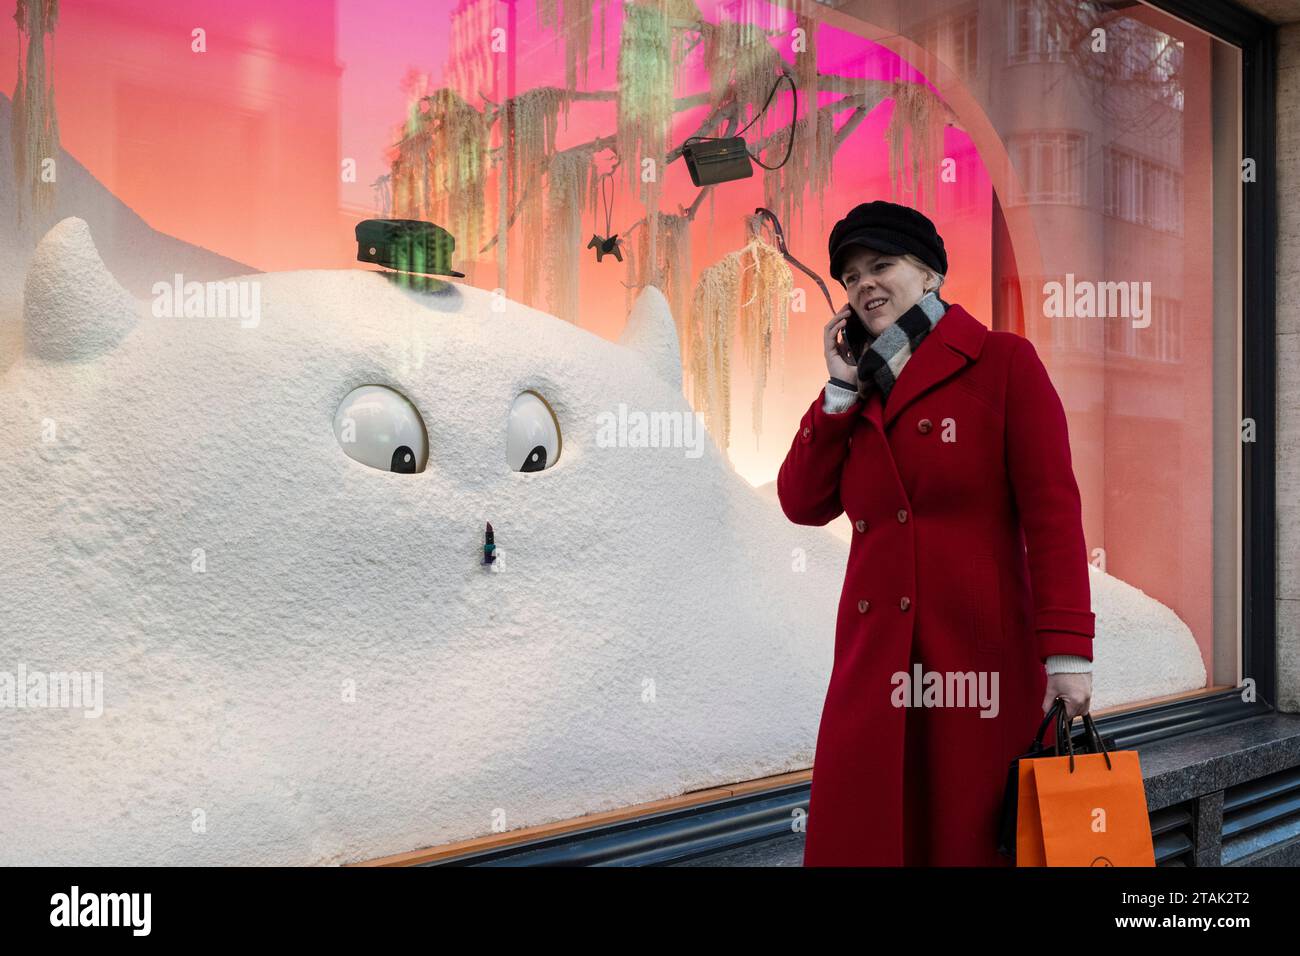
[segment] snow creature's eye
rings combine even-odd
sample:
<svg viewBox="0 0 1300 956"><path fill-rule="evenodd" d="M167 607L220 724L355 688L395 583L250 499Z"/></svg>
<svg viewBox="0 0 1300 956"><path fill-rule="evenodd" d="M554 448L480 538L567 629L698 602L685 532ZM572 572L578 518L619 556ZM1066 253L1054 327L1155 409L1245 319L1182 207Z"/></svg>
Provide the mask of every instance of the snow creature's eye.
<svg viewBox="0 0 1300 956"><path fill-rule="evenodd" d="M380 470L404 473L423 472L427 461L428 441L422 418L410 401L391 388L377 385L364 385L353 390L344 398L335 414L333 426L337 440L347 455L357 461Z"/></svg>
<svg viewBox="0 0 1300 956"><path fill-rule="evenodd" d="M537 392L525 391L514 400L509 417L507 444L508 463L513 470L525 472L540 471L555 464L560 454L561 440L559 425L549 405Z"/></svg>

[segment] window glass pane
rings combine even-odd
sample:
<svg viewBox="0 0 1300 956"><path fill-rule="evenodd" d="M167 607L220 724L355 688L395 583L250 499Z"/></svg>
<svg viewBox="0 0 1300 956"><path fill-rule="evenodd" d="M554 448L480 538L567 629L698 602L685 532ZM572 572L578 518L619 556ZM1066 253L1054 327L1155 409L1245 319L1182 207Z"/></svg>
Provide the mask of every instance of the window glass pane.
<svg viewBox="0 0 1300 956"><path fill-rule="evenodd" d="M732 471L775 505L774 481L810 400L828 377L820 333L830 307L804 272L771 270L773 242L753 247L746 217L761 205L780 218L791 254L827 279L837 309L845 292L829 280L828 230L853 205L879 198L910 205L935 218L950 260L941 295L995 330L1033 341L1066 408L1097 616L1097 708L1235 685L1239 646L1239 478L1239 54L1147 3L1080 5L1053 0L913 0L808 5L801 14L761 0L697 0L704 29L634 23L636 4L603 3L566 34L555 3L489 0L322 0L320 4L103 0L61 4L58 24L35 49L22 31L0 30L0 78L54 76L53 91L13 137L13 84L3 87L4 175L26 162L5 226L12 253L0 267L0 374L21 354L21 292L38 240L62 218L83 218L108 271L136 298L159 305L157 285L309 270L380 270L358 260L357 223L372 218L425 220L455 240L441 274L467 295L390 339L381 324L388 297L348 299L349 325L295 326L304 341L290 365L263 371L290 392L301 379L337 372L339 395L373 381L428 381L472 365L477 377L428 393L429 466L417 478L433 497L463 493L504 456L459 434L458 425L491 413L490 384L508 378L575 389L556 411L594 419L596 395L616 409L627 350L615 352L641 288L655 284L669 306L681 366L655 372L688 411L703 414L725 469L684 473L688 503L592 491L593 549L636 528L659 564L628 569L632 579L659 580L675 534L737 530L745 521L712 501ZM686 139L742 133L750 152L776 167L795 105L811 131L782 169L697 187L681 154ZM498 500L540 537L556 513L540 479L572 477L602 461L580 435L565 436L557 473L515 474L465 504L466 516ZM490 306L484 292L554 318L576 349L543 369ZM253 342L271 341L275 311L300 317L343 308L307 283L304 303L266 298L264 339L232 331L218 367L259 367ZM266 493L284 498L299 450L268 432L250 438L248 454L278 477ZM790 31L803 24L815 62L794 75L834 79L793 99L774 66L797 64ZM446 539L428 530L415 500L407 497L413 561L441 567ZM502 355L465 345L482 324L501 325ZM533 582L534 587L573 607L588 584ZM168 438L210 452L203 417ZM150 516L123 505L121 536L148 535ZM807 596L783 574L772 587L785 611ZM198 341L197 328L157 322L144 331ZM828 524L845 554L855 528L844 513ZM715 593L750 594L751 579L721 576ZM266 391L221 395L243 414ZM1089 29L1105 22L1109 52L1092 52ZM176 399L187 408L213 398L195 384ZM108 366L88 361L78 382L90 389ZM734 122L716 119L734 93L744 105ZM342 456L329 480L344 483L356 463ZM677 626L705 620L692 609L670 616ZM266 420L298 422L298 405ZM335 401L316 434L329 436ZM41 182L45 159L58 176Z"/></svg>

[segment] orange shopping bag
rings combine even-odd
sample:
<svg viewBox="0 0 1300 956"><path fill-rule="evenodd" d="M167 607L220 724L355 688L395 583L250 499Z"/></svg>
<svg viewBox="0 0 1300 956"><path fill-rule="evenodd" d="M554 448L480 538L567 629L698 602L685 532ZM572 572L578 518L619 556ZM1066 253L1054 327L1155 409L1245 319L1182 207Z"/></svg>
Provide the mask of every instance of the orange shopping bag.
<svg viewBox="0 0 1300 956"><path fill-rule="evenodd" d="M1089 714L1082 717L1096 752L1076 754L1067 724L1058 727L1058 740L1064 739L1070 755L1024 759L1019 762L1019 791L1016 840L1017 866L1155 866L1154 851L1138 754L1134 750L1107 751ZM1064 711L1059 720L1064 724Z"/></svg>

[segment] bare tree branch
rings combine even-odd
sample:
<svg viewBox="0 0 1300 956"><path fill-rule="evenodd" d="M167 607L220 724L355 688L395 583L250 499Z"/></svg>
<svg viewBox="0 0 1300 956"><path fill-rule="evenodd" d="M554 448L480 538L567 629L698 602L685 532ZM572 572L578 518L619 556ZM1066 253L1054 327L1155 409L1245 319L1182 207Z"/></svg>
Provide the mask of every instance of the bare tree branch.
<svg viewBox="0 0 1300 956"><path fill-rule="evenodd" d="M854 113L837 132L832 150L832 156L876 106L893 93L894 84L883 81L869 81L865 84L850 82L838 84L849 95L819 108L818 113L828 112L834 114L846 109L853 109ZM734 114L737 103L733 98L725 100L714 108L692 136L702 136L713 127L722 114L727 114L732 128L721 136L733 135L738 122ZM614 146L616 136L608 135L556 152L555 156L588 149L594 152ZM512 227L529 196L532 185L524 190L508 218L506 230ZM759 152L778 137L783 137L790 127L788 125L754 144L754 152ZM676 111L700 105L701 95L707 103L707 93L680 100L683 105ZM665 155L664 166L669 165L681 157L682 149L680 144ZM690 207L692 219L709 187L704 187ZM497 233L484 245L479 254L486 254L500 239ZM944 104L948 125L958 126L955 114ZM645 224L647 218L643 217L623 232L623 236L630 235L637 226ZM608 99L617 94L611 92L590 98ZM840 79L827 74L819 74L819 78ZM503 147L492 148L491 153L500 153ZM534 181L540 183L544 173Z"/></svg>

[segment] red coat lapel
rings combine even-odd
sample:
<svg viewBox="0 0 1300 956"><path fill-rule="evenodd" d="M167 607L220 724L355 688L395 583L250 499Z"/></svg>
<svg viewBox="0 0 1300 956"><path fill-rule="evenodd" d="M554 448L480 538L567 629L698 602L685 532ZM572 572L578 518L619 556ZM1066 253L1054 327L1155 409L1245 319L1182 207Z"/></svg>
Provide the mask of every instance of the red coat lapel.
<svg viewBox="0 0 1300 956"><path fill-rule="evenodd" d="M882 431L892 425L902 411L918 398L977 359L988 329L957 304L950 304L949 309L908 360L882 409L880 392L874 389L861 414L873 421Z"/></svg>

